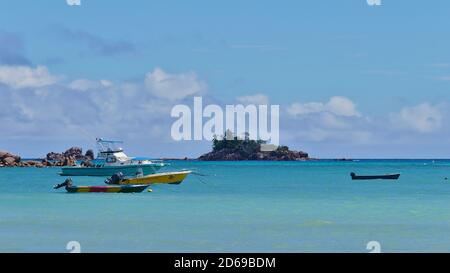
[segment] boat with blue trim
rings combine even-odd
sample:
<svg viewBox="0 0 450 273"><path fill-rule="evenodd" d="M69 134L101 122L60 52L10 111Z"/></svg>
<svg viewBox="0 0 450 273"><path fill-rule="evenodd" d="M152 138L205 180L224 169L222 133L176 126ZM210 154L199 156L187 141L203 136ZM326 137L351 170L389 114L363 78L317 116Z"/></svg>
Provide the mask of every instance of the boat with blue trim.
<svg viewBox="0 0 450 273"><path fill-rule="evenodd" d="M134 176L138 173L142 173L145 175L154 174L161 168L167 165L167 164L160 160L153 160L149 158L139 157L129 157L124 153L122 148L119 145L124 143L121 141L114 141L97 138L98 155L94 160L82 163L76 166L69 166L63 167L60 175L65 176L111 176L116 173L120 172L127 176Z"/></svg>

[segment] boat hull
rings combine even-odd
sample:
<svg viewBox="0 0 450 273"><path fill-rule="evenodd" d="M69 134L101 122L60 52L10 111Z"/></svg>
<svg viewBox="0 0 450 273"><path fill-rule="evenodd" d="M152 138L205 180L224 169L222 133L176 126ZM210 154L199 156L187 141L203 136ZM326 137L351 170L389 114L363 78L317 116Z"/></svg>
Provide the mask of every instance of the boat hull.
<svg viewBox="0 0 450 273"><path fill-rule="evenodd" d="M116 173L121 172L126 176L135 176L138 170L142 169L144 175L148 175L153 174L165 165L162 163L158 163L159 164L137 165L111 166L93 167L63 167L60 175L63 176L111 176Z"/></svg>
<svg viewBox="0 0 450 273"><path fill-rule="evenodd" d="M119 183L121 184L132 184L130 185L137 184L179 184L192 172L190 171L182 171L178 172L170 172L153 174L142 177L125 179L124 180Z"/></svg>
<svg viewBox="0 0 450 273"><path fill-rule="evenodd" d="M393 180L397 180L400 176L400 174L388 174L384 175L351 175L352 179L353 180L373 180L378 179Z"/></svg>
<svg viewBox="0 0 450 273"><path fill-rule="evenodd" d="M68 193L138 193L143 191L149 186L147 185L116 185L112 186L67 186L66 189Z"/></svg>

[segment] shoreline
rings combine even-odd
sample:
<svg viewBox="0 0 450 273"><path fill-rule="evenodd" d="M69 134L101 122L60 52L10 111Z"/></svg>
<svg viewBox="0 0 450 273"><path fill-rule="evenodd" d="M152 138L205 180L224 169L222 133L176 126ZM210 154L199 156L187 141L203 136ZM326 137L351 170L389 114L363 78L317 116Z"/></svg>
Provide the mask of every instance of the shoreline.
<svg viewBox="0 0 450 273"><path fill-rule="evenodd" d="M276 156L263 158L254 157L252 158L245 158L228 157L229 153L223 151L219 151L220 156L209 158L205 160L203 155L197 158L185 157L165 157L155 158L154 160L170 161L203 162L209 161L214 162L299 162L351 162L384 161L392 162L399 161L445 161L450 160L450 158L321 158L303 157L285 158ZM39 158L33 157L27 158L12 154L12 153L0 150L0 168L9 168L14 167L25 168L29 167L40 168L53 167L74 166L84 161L92 160L93 154L92 150L88 150L85 156L82 153L82 148L73 147L62 153L49 152L46 157ZM295 151L285 150L283 154L292 154L296 153ZM235 150L230 153L233 155L237 152ZM270 154L272 152L258 152Z"/></svg>

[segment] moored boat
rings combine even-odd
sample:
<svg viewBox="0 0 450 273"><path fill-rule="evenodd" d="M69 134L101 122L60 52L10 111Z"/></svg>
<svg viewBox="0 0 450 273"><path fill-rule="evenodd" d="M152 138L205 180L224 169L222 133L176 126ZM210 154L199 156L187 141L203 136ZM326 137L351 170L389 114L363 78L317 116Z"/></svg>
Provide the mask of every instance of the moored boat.
<svg viewBox="0 0 450 273"><path fill-rule="evenodd" d="M154 174L161 168L167 165L163 162L158 160L152 160L148 158L128 157L118 145L124 143L121 141L114 141L99 139L97 139L98 153L96 159L76 166L63 167L60 175L65 176L110 176L117 172L121 172L126 176L134 176L137 172L141 172L145 175Z"/></svg>
<svg viewBox="0 0 450 273"><path fill-rule="evenodd" d="M101 193L138 193L143 191L150 185L122 185L100 186L74 186L71 179L66 179L66 181L54 187L55 190L59 188L64 187L68 193Z"/></svg>
<svg viewBox="0 0 450 273"><path fill-rule="evenodd" d="M148 175L142 177L130 178L126 178L119 182L119 184L179 184L192 172L187 170L186 171L170 172L163 173L159 173Z"/></svg>
<svg viewBox="0 0 450 273"><path fill-rule="evenodd" d="M367 180L382 179L386 179L397 180L400 176L400 174L399 173L393 174L373 175L356 175L356 174L352 172L350 175L351 175L352 180Z"/></svg>

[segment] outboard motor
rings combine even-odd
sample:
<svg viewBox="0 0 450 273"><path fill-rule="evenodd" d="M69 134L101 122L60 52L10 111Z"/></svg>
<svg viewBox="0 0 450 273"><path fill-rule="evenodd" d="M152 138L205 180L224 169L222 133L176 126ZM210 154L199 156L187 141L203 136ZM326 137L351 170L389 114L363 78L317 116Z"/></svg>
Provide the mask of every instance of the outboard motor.
<svg viewBox="0 0 450 273"><path fill-rule="evenodd" d="M118 172L118 173L113 174L111 177L106 179L105 182L107 184L119 184L124 178L124 176L122 172Z"/></svg>
<svg viewBox="0 0 450 273"><path fill-rule="evenodd" d="M71 178L67 178L63 183L55 185L54 188L54 189L58 189L62 187L70 187L72 185L72 181Z"/></svg>

